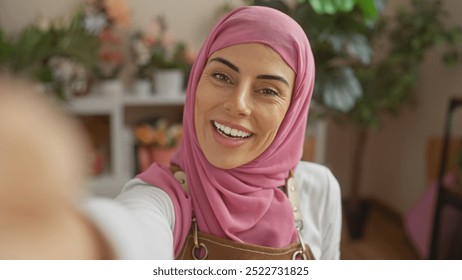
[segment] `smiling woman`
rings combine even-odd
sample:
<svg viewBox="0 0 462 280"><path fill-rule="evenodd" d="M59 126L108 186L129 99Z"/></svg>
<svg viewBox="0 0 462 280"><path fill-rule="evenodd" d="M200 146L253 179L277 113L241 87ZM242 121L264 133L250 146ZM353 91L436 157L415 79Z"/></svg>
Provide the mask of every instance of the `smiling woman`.
<svg viewBox="0 0 462 280"><path fill-rule="evenodd" d="M205 156L210 163L219 168L230 169L247 163L258 157L272 143L280 125L289 107L292 94L295 73L275 51L261 44L243 44L225 48L214 53L205 67L197 88L195 114L195 125L198 142Z"/></svg>
<svg viewBox="0 0 462 280"><path fill-rule="evenodd" d="M170 199L174 214L173 234L174 256L178 258L203 258L201 254L191 254L191 248L208 247L206 258L284 258L279 250L295 253L301 251L303 256L309 258L311 250L317 259L339 259L340 227L341 219L339 186L333 175L324 167L312 163L300 162L305 134L308 109L314 84L314 61L306 35L299 25L287 15L273 9L261 7L242 7L234 10L218 22L204 43L193 66L188 85L183 119L184 133L179 151L172 160L174 179L170 170L154 165L137 177L149 186L155 186L163 190ZM213 240L220 248L212 250L205 240ZM300 199L300 205L291 204L290 197ZM250 251L260 253L250 256L242 253ZM140 186L134 180L128 187ZM231 253L224 250L231 247L237 249ZM291 184L294 176L298 184ZM135 190L126 188L127 192Z"/></svg>

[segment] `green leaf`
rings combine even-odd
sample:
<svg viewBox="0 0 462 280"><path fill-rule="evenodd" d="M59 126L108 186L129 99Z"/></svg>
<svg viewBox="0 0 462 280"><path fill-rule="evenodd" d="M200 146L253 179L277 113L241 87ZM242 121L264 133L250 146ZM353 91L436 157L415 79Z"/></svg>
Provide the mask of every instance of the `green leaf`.
<svg viewBox="0 0 462 280"><path fill-rule="evenodd" d="M335 14L337 10L335 5L334 0L309 0L310 3L314 11L319 14Z"/></svg>
<svg viewBox="0 0 462 280"><path fill-rule="evenodd" d="M384 5L383 5L382 1L376 0L357 0L357 4L359 7L362 13L366 18L371 19L377 19L379 15L379 9L383 9Z"/></svg>
<svg viewBox="0 0 462 280"><path fill-rule="evenodd" d="M336 7L337 11L344 12L348 12L352 11L357 1L358 0L333 0L333 2Z"/></svg>
<svg viewBox="0 0 462 280"><path fill-rule="evenodd" d="M53 81L53 75L51 69L48 67L43 66L38 69L37 70L35 74L36 78L40 81L44 83L49 83Z"/></svg>
<svg viewBox="0 0 462 280"><path fill-rule="evenodd" d="M346 46L348 54L349 54L353 57L359 59L361 63L366 65L370 63L371 62L372 50L365 36L361 34L351 34L353 35L349 36L346 42Z"/></svg>
<svg viewBox="0 0 462 280"><path fill-rule="evenodd" d="M342 51L343 46L344 42L344 37L340 35L335 34L331 34L327 39L335 52L337 53L341 53Z"/></svg>
<svg viewBox="0 0 462 280"><path fill-rule="evenodd" d="M335 110L342 112L347 112L353 109L355 105L358 98L362 96L362 89L360 84L357 78L354 73L353 69L349 67L337 67L332 70L323 82L324 82L322 93L323 97L323 103L327 106Z"/></svg>
<svg viewBox="0 0 462 280"><path fill-rule="evenodd" d="M347 13L352 11L356 5L358 0L308 0L311 5L317 14L327 14L332 15L340 12L341 13Z"/></svg>

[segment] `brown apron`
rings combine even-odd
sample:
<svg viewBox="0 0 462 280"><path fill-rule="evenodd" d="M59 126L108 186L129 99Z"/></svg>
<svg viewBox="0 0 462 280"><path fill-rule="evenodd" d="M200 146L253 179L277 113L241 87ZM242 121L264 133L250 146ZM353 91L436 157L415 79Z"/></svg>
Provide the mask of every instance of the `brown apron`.
<svg viewBox="0 0 462 280"><path fill-rule="evenodd" d="M313 260L315 259L308 245L300 245L304 243L295 243L283 248L276 248L242 243L219 237L209 234L201 232L197 230L197 223L193 221L192 228L186 239L183 247L176 260L206 260L204 259L214 260L285 260L304 259Z"/></svg>
<svg viewBox="0 0 462 280"><path fill-rule="evenodd" d="M302 259L313 260L315 259L309 246L304 243L301 237L300 231L303 225L298 205L298 194L292 172L286 183L285 190L292 204L294 211L294 216L299 238L299 243L295 243L283 248L275 248L238 242L228 239L219 237L199 231L195 218L193 218L191 229L186 239L182 249L176 259L179 260L203 260L207 259L212 260L247 260L293 260ZM171 170L173 174L183 187L186 192L188 192L188 187L185 173L176 167L172 167Z"/></svg>

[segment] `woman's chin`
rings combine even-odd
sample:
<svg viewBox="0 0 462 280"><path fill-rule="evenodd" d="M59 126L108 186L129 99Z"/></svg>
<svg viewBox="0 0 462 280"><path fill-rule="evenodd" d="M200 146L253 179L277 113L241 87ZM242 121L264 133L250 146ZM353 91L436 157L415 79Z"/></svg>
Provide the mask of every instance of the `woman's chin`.
<svg viewBox="0 0 462 280"><path fill-rule="evenodd" d="M229 156L220 156L216 154L211 155L205 157L211 165L215 167L220 169L229 170L243 165L248 162L244 162L244 161L239 159L239 156L235 155Z"/></svg>

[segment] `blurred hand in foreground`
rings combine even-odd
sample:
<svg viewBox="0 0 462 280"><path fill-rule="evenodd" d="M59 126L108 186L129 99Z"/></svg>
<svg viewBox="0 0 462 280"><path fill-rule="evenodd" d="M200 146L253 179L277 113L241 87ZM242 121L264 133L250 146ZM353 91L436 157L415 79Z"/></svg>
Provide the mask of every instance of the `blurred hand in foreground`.
<svg viewBox="0 0 462 280"><path fill-rule="evenodd" d="M94 259L102 257L101 251L103 242L95 229L78 210L78 203L85 194L84 187L86 175L86 158L87 140L77 122L61 110L55 101L39 92L36 86L0 74L0 259Z"/></svg>

